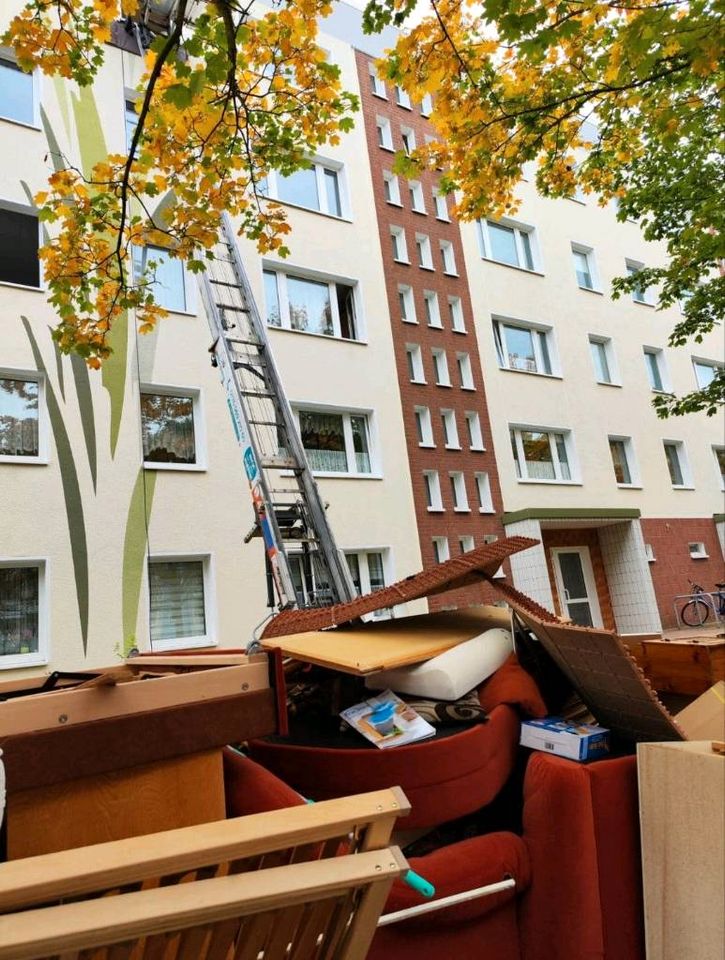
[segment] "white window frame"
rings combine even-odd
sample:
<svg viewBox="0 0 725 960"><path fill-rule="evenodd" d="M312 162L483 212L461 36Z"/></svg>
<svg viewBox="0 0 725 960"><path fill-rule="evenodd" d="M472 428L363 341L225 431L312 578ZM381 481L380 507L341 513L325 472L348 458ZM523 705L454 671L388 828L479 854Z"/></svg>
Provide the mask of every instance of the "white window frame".
<svg viewBox="0 0 725 960"><path fill-rule="evenodd" d="M216 608L216 589L213 554L209 552L201 553L156 553L147 555L145 576L148 601L148 624L150 649L154 652L193 648L218 646L218 638ZM152 641L151 636L150 611L151 597L149 568L152 563L177 562L198 562L202 561L202 568L204 596L204 608L206 632L203 636L178 638L170 638L163 640Z"/></svg>
<svg viewBox="0 0 725 960"><path fill-rule="evenodd" d="M24 456L0 455L0 464L48 465L50 459L50 446L49 442L50 426L47 404L47 386L45 374L37 371L4 367L0 367L0 379L12 379L33 382L38 385L38 456Z"/></svg>
<svg viewBox="0 0 725 960"><path fill-rule="evenodd" d="M9 123L28 129L39 131L42 130L40 109L41 105L41 71L37 66L30 74L32 82L33 118L32 124L24 121L18 120L0 113L0 120ZM0 59L17 64L17 59L11 49L7 47L0 47Z"/></svg>
<svg viewBox="0 0 725 960"><path fill-rule="evenodd" d="M397 83L395 86L395 99L398 106L404 109L411 110L412 108L409 94Z"/></svg>
<svg viewBox="0 0 725 960"><path fill-rule="evenodd" d="M446 195L439 193L436 184L432 188L432 195L435 207L436 215L436 219L443 222L450 222L450 217L448 211L447 199Z"/></svg>
<svg viewBox="0 0 725 960"><path fill-rule="evenodd" d="M650 543L645 542L644 546L645 548L645 556L648 563L652 563L656 561L656 557L654 551L654 549Z"/></svg>
<svg viewBox="0 0 725 960"><path fill-rule="evenodd" d="M688 542L688 550L690 558L697 560L710 558L704 542Z"/></svg>
<svg viewBox="0 0 725 960"><path fill-rule="evenodd" d="M427 511L433 513L444 512L444 508L442 499L439 472L436 470L423 470L424 483L426 486L426 493Z"/></svg>
<svg viewBox="0 0 725 960"><path fill-rule="evenodd" d="M459 542L460 552L464 554L475 549L475 540L473 535L459 535Z"/></svg>
<svg viewBox="0 0 725 960"><path fill-rule="evenodd" d="M590 347L590 357L594 371L595 379L598 384L610 386L621 386L618 366L612 338L603 335L589 334L588 339ZM610 380L603 380L599 378L597 367L594 361L593 352L591 348L595 343L602 348L609 373Z"/></svg>
<svg viewBox="0 0 725 960"><path fill-rule="evenodd" d="M347 547L342 551L349 566L349 557L354 555L357 561L360 578L361 596L372 592L369 568L369 554L375 553L380 554L382 560L384 587L395 581L390 547L360 546L362 547ZM394 615L394 608L386 608L374 611L369 615L364 615L363 620L372 619L370 620L391 619Z"/></svg>
<svg viewBox="0 0 725 960"><path fill-rule="evenodd" d="M473 370L469 353L465 352L457 352L456 358L460 382L460 388L463 390L473 391L476 389L474 383Z"/></svg>
<svg viewBox="0 0 725 960"><path fill-rule="evenodd" d="M521 476L515 475L516 482L524 484L563 485L580 485L578 464L571 429L567 427L546 426L523 423L509 423L509 437L513 432ZM523 475L526 470L526 464L521 431L547 434L555 477L551 479L541 478L532 478ZM565 448L570 478L566 479L563 475L556 445L553 438L556 433L562 436Z"/></svg>
<svg viewBox="0 0 725 960"><path fill-rule="evenodd" d="M390 234L393 239L393 258L395 262L410 264L408 254L406 236L404 228L396 225L390 225Z"/></svg>
<svg viewBox="0 0 725 960"><path fill-rule="evenodd" d="M0 197L0 210L4 210L35 218L37 222L38 234L38 250L43 244L43 240L42 225L36 208L25 203L20 203ZM39 292L45 292L43 262L39 257L38 262L38 287L5 280L0 280L0 287L7 287L12 289L16 289ZM13 123L16 121L7 121Z"/></svg>
<svg viewBox="0 0 725 960"><path fill-rule="evenodd" d="M625 489L630 488L641 488L641 482L638 463L632 437L624 435L615 435L607 436L609 454L613 472L614 474L614 466L609 448L609 441L618 441L623 443L628 468L630 475L630 482L626 483L616 483L617 487Z"/></svg>
<svg viewBox="0 0 725 960"><path fill-rule="evenodd" d="M408 365L408 372L411 383L426 384L421 346L417 344L406 344L406 354ZM411 370L414 375L410 376Z"/></svg>
<svg viewBox="0 0 725 960"><path fill-rule="evenodd" d="M384 192L386 203L393 206L402 207L399 182L398 178L392 171L384 170L382 175L384 183Z"/></svg>
<svg viewBox="0 0 725 960"><path fill-rule="evenodd" d="M178 309L167 306L157 299L157 304L172 315L187 316L197 316L196 301L196 291L197 287L192 275L187 268L186 262L179 258L172 258L181 265L181 274L185 309ZM154 260L153 251L159 251L165 254L170 252L166 249L153 244L134 248L141 251L141 259L143 270L146 268L146 264ZM137 277L134 269L134 281L141 279L142 274Z"/></svg>
<svg viewBox="0 0 725 960"><path fill-rule="evenodd" d="M465 481L465 477L463 471L450 471L449 475L451 486L454 512L459 513L469 513L470 509Z"/></svg>
<svg viewBox="0 0 725 960"><path fill-rule="evenodd" d="M478 512L482 514L491 514L495 512L493 502L489 473L480 471L474 473L479 507Z"/></svg>
<svg viewBox="0 0 725 960"><path fill-rule="evenodd" d="M49 660L50 636L50 560L46 557L5 557L0 557L0 567L23 568L34 568L38 570L38 650L30 653L0 655L0 670L13 669L47 664Z"/></svg>
<svg viewBox="0 0 725 960"><path fill-rule="evenodd" d="M720 489L725 491L725 475L721 470L718 455L718 450L725 451L725 445L721 444L711 444L711 450L715 466L716 476L717 476Z"/></svg>
<svg viewBox="0 0 725 960"><path fill-rule="evenodd" d="M577 275L576 260L572 255L575 279L579 289L590 292L601 294L602 292L601 282L593 247L572 241L571 246L572 254L580 254L586 258L588 273L591 280L592 286L587 286L580 283Z"/></svg>
<svg viewBox="0 0 725 960"><path fill-rule="evenodd" d="M382 474L377 419L373 409L355 409L300 401L292 404L293 412L297 422L298 435L302 443L299 413L317 413L341 416L343 421L343 433L347 466L347 471L324 471L311 468L313 476L333 479L337 478L370 479L382 479ZM362 417L366 420L368 453L370 464L370 472L358 472L356 466L351 417Z"/></svg>
<svg viewBox="0 0 725 960"><path fill-rule="evenodd" d="M426 318L428 327L436 329L443 329L443 323L441 318L439 300L437 292L428 290L423 290L423 298L425 306Z"/></svg>
<svg viewBox="0 0 725 960"><path fill-rule="evenodd" d="M668 438L663 438L663 452L666 460L666 454L665 447L669 446L674 447L677 458L682 479L682 483L678 484L672 483L672 488L676 490L693 490L694 488L692 473L686 446L684 441ZM669 467L666 461L667 474L669 477Z"/></svg>
<svg viewBox="0 0 725 960"><path fill-rule="evenodd" d="M439 240L439 246L442 262L443 274L450 276L458 276L454 247L452 242L448 240Z"/></svg>
<svg viewBox="0 0 725 960"><path fill-rule="evenodd" d="M378 134L377 138L379 147L384 150L394 152L391 121L387 118L378 116L376 118L376 126Z"/></svg>
<svg viewBox="0 0 725 960"><path fill-rule="evenodd" d="M432 251L430 239L428 235L415 233L415 241L418 258L418 266L422 269L431 271L435 270L432 258Z"/></svg>
<svg viewBox="0 0 725 960"><path fill-rule="evenodd" d="M408 183L411 206L411 210L416 213L426 215L427 213L423 189L422 184L418 181L409 179Z"/></svg>
<svg viewBox="0 0 725 960"><path fill-rule="evenodd" d="M547 377L559 377L558 355L552 327L543 324L498 316L493 316L494 337L497 357L499 368L517 373ZM506 346L504 327L516 328L530 333L536 369L527 369L513 365ZM549 362L550 370L545 370L545 354L541 344L542 336L544 340Z"/></svg>
<svg viewBox="0 0 725 960"><path fill-rule="evenodd" d="M422 116L427 118L431 113L433 109L433 105L432 96L429 94L425 94L421 101L420 106L420 112Z"/></svg>
<svg viewBox="0 0 725 960"><path fill-rule="evenodd" d="M460 441L457 426L455 411L452 409L441 409L441 419L443 427L444 437L444 445L446 449L457 450L461 449Z"/></svg>
<svg viewBox="0 0 725 960"><path fill-rule="evenodd" d="M651 286L642 292L642 298L636 296L636 290L632 290L631 295L632 302L642 305L654 307L653 291L653 287ZM627 274L632 275L644 268L645 264L643 262L625 258L625 263Z"/></svg>
<svg viewBox="0 0 725 960"><path fill-rule="evenodd" d="M482 258L498 264L531 273L543 274L542 260L536 228L532 225L507 218L503 218L493 222L498 225L513 230L518 263L513 265L505 261L496 259L492 254L493 250L488 228L488 220L478 220L478 231L479 245ZM526 252L521 236L524 233L528 235L532 266L526 266Z"/></svg>
<svg viewBox="0 0 725 960"><path fill-rule="evenodd" d="M723 364L720 362L696 356L692 356L693 370L696 384L699 389L704 389L708 384L702 385L698 374L698 366L705 367L714 370L713 377L717 375L718 371L723 370Z"/></svg>
<svg viewBox="0 0 725 960"><path fill-rule="evenodd" d="M485 446L482 431L479 411L468 411L464 413L468 432L469 448L472 451L485 451Z"/></svg>
<svg viewBox="0 0 725 960"><path fill-rule="evenodd" d="M280 326L266 322L267 328L271 330L283 330L297 334L318 337L328 340L338 340L348 343L367 343L366 330L362 308L362 301L359 282L350 278L336 277L313 271L298 270L286 267L282 268L278 263L262 261L262 273L274 273L276 277L278 299L280 311ZM287 282L289 278L326 284L328 288L333 334L327 334L305 330L297 330L292 327ZM337 297L337 284L352 288L355 317L355 338L342 337L339 307ZM264 276L261 277L264 290Z"/></svg>
<svg viewBox="0 0 725 960"><path fill-rule="evenodd" d="M448 538L441 536L432 537L432 541L434 552L434 557L437 563L443 563L450 559L450 551Z"/></svg>
<svg viewBox="0 0 725 960"><path fill-rule="evenodd" d="M279 173L275 170L271 170L267 177L267 188L269 197L279 203L295 208L327 216L337 220L352 220L351 216L346 171L343 163L331 159L315 156L308 159L315 174L316 184L319 206L312 206L291 201L279 199ZM325 171L334 172L337 176L337 183L340 202L340 214L329 209L325 179Z"/></svg>
<svg viewBox="0 0 725 960"><path fill-rule="evenodd" d="M414 411L418 435L418 446L424 448L434 448L435 446L430 409L426 406L415 406Z"/></svg>
<svg viewBox="0 0 725 960"><path fill-rule="evenodd" d="M371 91L373 95L381 99L388 100L384 81L379 77L374 62L369 63L369 73L371 80Z"/></svg>
<svg viewBox="0 0 725 960"><path fill-rule="evenodd" d="M645 345L643 348L643 357L645 365L648 383L652 392L659 393L667 393L671 392L671 387L667 365L664 351L662 348L652 347ZM648 356L653 358L655 363L661 385L659 388L652 383L651 376L651 372L647 358Z"/></svg>
<svg viewBox="0 0 725 960"><path fill-rule="evenodd" d="M416 141L415 134L412 128L405 126L401 126L400 129L402 148L405 153L409 156L416 148Z"/></svg>
<svg viewBox="0 0 725 960"><path fill-rule="evenodd" d="M448 296L449 315L451 320L451 328L453 332L465 334L466 332L465 320L461 298L457 296Z"/></svg>
<svg viewBox="0 0 725 960"><path fill-rule="evenodd" d="M147 382L141 382L139 386L139 434L140 452L144 470L153 471L196 472L205 472L207 468L206 447L207 449L203 395L200 387L177 386ZM143 436L141 410L141 395L146 393L164 396L170 396L188 398L192 400L192 411L196 462L192 464L170 463L143 460Z"/></svg>
<svg viewBox="0 0 725 960"><path fill-rule="evenodd" d="M432 354L435 377L435 382L437 386L448 387L452 387L446 352L441 348L433 348L431 352Z"/></svg>
<svg viewBox="0 0 725 960"><path fill-rule="evenodd" d="M124 97L123 101L124 111L124 140L127 153L130 148L133 134L129 137L128 121L129 109L130 104L135 105L138 100L139 96L138 92L129 88L124 88ZM134 108L134 115L136 119L136 125L138 120L138 115Z"/></svg>
<svg viewBox="0 0 725 960"><path fill-rule="evenodd" d="M399 305L401 308L401 322L418 325L418 321L416 313L415 301L413 288L410 285L398 284Z"/></svg>

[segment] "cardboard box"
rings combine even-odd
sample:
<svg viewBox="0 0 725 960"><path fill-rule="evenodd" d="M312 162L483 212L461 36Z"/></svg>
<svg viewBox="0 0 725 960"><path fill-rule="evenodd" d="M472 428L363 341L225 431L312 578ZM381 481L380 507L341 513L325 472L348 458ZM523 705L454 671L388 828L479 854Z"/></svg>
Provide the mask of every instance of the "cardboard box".
<svg viewBox="0 0 725 960"><path fill-rule="evenodd" d="M589 760L606 755L609 751L609 730L593 724L573 724L556 716L522 722L521 727L520 745L580 761Z"/></svg>
<svg viewBox="0 0 725 960"><path fill-rule="evenodd" d="M725 740L725 681L720 680L709 689L676 715L676 721L685 734L688 740L714 740L721 741Z"/></svg>

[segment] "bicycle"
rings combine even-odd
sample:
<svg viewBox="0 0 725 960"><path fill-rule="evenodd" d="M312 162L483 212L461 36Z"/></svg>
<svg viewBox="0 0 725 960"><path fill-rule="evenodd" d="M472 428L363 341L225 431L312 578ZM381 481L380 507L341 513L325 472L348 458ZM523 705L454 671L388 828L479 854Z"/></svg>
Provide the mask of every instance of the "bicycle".
<svg viewBox="0 0 725 960"><path fill-rule="evenodd" d="M725 618L725 583L716 583L717 592L711 594L706 592L703 587L688 579L692 589L691 599L681 607L680 614L681 621L689 626L702 626L709 619L711 611L716 621Z"/></svg>

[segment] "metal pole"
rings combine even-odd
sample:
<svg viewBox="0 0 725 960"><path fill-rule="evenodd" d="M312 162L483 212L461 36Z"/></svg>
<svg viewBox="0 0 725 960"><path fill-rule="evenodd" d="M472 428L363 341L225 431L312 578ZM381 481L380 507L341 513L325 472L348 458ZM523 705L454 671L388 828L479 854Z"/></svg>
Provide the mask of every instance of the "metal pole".
<svg viewBox="0 0 725 960"><path fill-rule="evenodd" d="M398 922L409 918L443 909L453 905L488 896L504 890L514 888L516 884L512 877L499 882L476 888L433 901L424 903L405 909L381 916L377 925L379 927Z"/></svg>

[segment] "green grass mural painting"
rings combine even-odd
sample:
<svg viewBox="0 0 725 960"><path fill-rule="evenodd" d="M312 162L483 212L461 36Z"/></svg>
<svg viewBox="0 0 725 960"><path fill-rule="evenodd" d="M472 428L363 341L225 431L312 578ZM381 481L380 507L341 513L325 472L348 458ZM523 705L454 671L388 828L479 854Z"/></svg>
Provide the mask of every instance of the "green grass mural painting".
<svg viewBox="0 0 725 960"><path fill-rule="evenodd" d="M128 511L123 552L122 581L122 620L124 649L133 644L135 637L143 576L145 570L147 545L146 524L147 517L150 513L155 489L156 471L145 471L141 465L134 487Z"/></svg>

